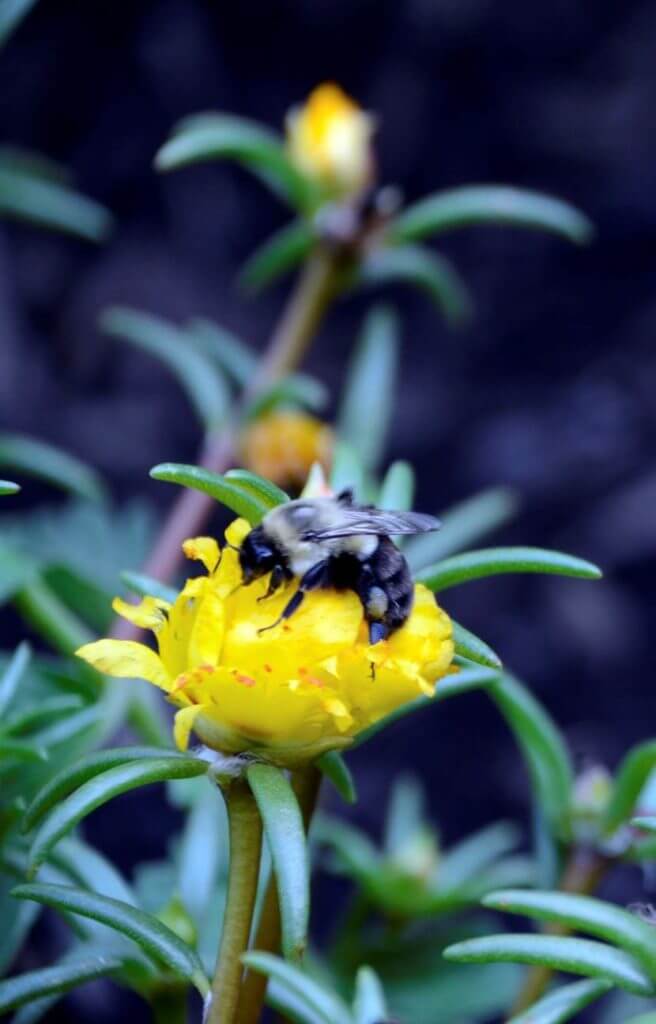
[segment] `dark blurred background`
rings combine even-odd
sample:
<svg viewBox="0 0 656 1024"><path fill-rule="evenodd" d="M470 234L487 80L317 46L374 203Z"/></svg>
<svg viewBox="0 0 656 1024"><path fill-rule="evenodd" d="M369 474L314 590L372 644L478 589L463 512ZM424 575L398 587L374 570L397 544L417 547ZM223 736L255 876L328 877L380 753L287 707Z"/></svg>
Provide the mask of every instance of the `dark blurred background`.
<svg viewBox="0 0 656 1024"><path fill-rule="evenodd" d="M128 304L175 320L208 315L262 348L285 298L286 284L249 303L235 286L235 271L255 246L285 221L286 212L247 175L223 163L159 177L152 170L152 157L175 121L189 113L217 107L279 126L287 109L322 79L335 79L379 117L378 148L383 179L400 184L408 201L441 187L490 180L548 191L578 204L596 223L598 237L586 250L540 234L496 228L463 230L442 245L470 283L478 305L472 326L449 333L425 298L403 290L390 294L403 318L403 367L389 457L409 458L419 471L419 508L437 511L489 484L510 484L522 493L522 515L502 540L563 548L601 563L607 573L603 585L544 578L499 578L449 594L448 609L491 643L550 708L567 733L580 766L599 759L614 766L624 748L653 729L651 638L656 545L655 354L656 304L656 136L654 132L656 9L652 3L497 4L484 0L212 2L168 0L128 4L42 0L4 51L0 63L0 138L40 150L73 168L80 188L109 206L118 221L113 239L99 248L16 225L0 230L0 417L2 426L64 445L108 476L117 501L141 493L166 508L173 492L147 478L149 466L164 460L193 461L200 438L193 415L177 385L159 364L98 332L98 314L109 303ZM527 818L527 788L516 749L487 699L472 695L398 725L352 759L362 794L357 817L375 829L392 774L403 768L421 775L447 842L501 814ZM341 303L325 323L308 365L337 392L368 298ZM111 811L99 815L97 839L123 863L160 852L170 823L154 796L145 837L121 835ZM27 487L23 503L40 493Z"/></svg>

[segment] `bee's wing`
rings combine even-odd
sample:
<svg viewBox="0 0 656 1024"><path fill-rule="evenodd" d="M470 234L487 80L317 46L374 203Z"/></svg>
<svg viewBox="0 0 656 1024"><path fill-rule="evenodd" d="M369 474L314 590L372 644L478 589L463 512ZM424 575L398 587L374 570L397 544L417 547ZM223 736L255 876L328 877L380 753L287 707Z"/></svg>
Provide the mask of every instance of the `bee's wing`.
<svg viewBox="0 0 656 1024"><path fill-rule="evenodd" d="M345 506L340 508L338 517L329 527L304 534L304 539L320 541L360 535L396 536L404 534L415 534L439 529L441 524L435 517L419 513L382 510L372 507Z"/></svg>

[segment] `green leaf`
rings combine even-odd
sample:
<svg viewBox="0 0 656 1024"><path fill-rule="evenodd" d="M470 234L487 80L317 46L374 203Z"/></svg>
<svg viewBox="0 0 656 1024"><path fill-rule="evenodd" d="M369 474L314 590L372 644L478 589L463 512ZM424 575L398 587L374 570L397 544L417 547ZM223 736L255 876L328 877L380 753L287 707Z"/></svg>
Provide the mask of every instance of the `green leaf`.
<svg viewBox="0 0 656 1024"><path fill-rule="evenodd" d="M462 885L483 873L498 859L516 848L521 838L521 834L515 826L506 822L498 822L480 830L448 849L441 860L439 868L439 879L440 885L450 889Z"/></svg>
<svg viewBox="0 0 656 1024"><path fill-rule="evenodd" d="M127 903L68 886L47 884L26 884L15 887L12 892L15 898L31 900L67 913L77 914L104 924L131 939L148 955L194 985L203 996L207 994L209 987L199 956L172 931L157 918Z"/></svg>
<svg viewBox="0 0 656 1024"><path fill-rule="evenodd" d="M399 359L399 328L397 316L387 307L377 306L367 315L349 367L337 424L337 433L339 440L349 445L357 454L366 470L374 470L381 460L393 412L397 371Z"/></svg>
<svg viewBox="0 0 656 1024"><path fill-rule="evenodd" d="M42 745L38 745L32 742L16 740L10 738L0 737L0 761L4 759L31 762L48 761L48 753Z"/></svg>
<svg viewBox="0 0 656 1024"><path fill-rule="evenodd" d="M194 346L190 346L186 332L155 316L130 308L116 306L105 311L100 318L101 329L112 336L132 344L163 362L173 373L187 394L200 420L207 429L215 429L224 422L229 411L230 395L222 373L216 369L212 362Z"/></svg>
<svg viewBox="0 0 656 1024"><path fill-rule="evenodd" d="M173 463L163 463L154 467L149 473L153 479L176 484L200 491L226 506L238 515L247 519L252 526L258 525L269 510L262 501L222 476L199 467Z"/></svg>
<svg viewBox="0 0 656 1024"><path fill-rule="evenodd" d="M252 952L242 955L242 961L247 968L263 974L288 989L311 1014L326 1024L353 1024L350 1011L340 998L311 978L300 969L271 954L262 952Z"/></svg>
<svg viewBox="0 0 656 1024"><path fill-rule="evenodd" d="M0 982L0 1015L36 999L52 994L65 992L88 981L105 976L119 970L123 962L116 957L96 955L92 957L84 957L66 962L56 966L32 971Z"/></svg>
<svg viewBox="0 0 656 1024"><path fill-rule="evenodd" d="M513 519L517 511L518 501L516 494L509 489L500 487L487 489L457 504L440 515L442 525L439 531L408 539L404 552L411 569L416 570L463 549Z"/></svg>
<svg viewBox="0 0 656 1024"><path fill-rule="evenodd" d="M98 203L55 181L45 179L42 175L28 174L24 166L19 172L7 163L0 163L0 216L34 223L42 227L59 231L93 242L103 242L113 227L111 214Z"/></svg>
<svg viewBox="0 0 656 1024"><path fill-rule="evenodd" d="M530 772L536 796L550 826L554 831L566 833L568 828L568 819L573 781L573 770L569 754L559 731L546 711L526 688L517 680L506 673L501 676L488 688L488 692L505 718L519 745Z"/></svg>
<svg viewBox="0 0 656 1024"><path fill-rule="evenodd" d="M388 1012L382 986L376 972L366 966L359 969L356 976L353 1008L354 1024L380 1024L388 1018Z"/></svg>
<svg viewBox="0 0 656 1024"><path fill-rule="evenodd" d="M644 830L650 832L656 832L656 817L650 816L639 816L632 819L630 823L632 827Z"/></svg>
<svg viewBox="0 0 656 1024"><path fill-rule="evenodd" d="M29 664L31 657L31 649L28 643L23 641L16 649L0 679L0 723L4 717L4 713L11 703L19 683Z"/></svg>
<svg viewBox="0 0 656 1024"><path fill-rule="evenodd" d="M423 789L417 780L411 776L403 775L394 780L385 821L383 846L387 855L394 857L416 833L424 829L425 819L425 805Z"/></svg>
<svg viewBox="0 0 656 1024"><path fill-rule="evenodd" d="M412 467L407 461L399 460L391 464L382 482L378 498L377 506L383 509L406 511L412 509L415 489L415 475Z"/></svg>
<svg viewBox="0 0 656 1024"><path fill-rule="evenodd" d="M342 755L337 751L329 751L317 759L317 766L325 777L328 778L344 801L349 804L357 803L357 793L354 779L350 770Z"/></svg>
<svg viewBox="0 0 656 1024"><path fill-rule="evenodd" d="M93 892L138 906L138 901L129 884L111 862L95 849L78 838L69 837L62 840L51 856L50 863L63 872L75 883ZM41 881L50 881L44 877Z"/></svg>
<svg viewBox="0 0 656 1024"><path fill-rule="evenodd" d="M654 994L653 983L629 954L599 942L568 937L528 934L501 934L472 939L449 946L443 953L447 960L463 963L512 962L546 966L558 970L607 980L636 995L649 996Z"/></svg>
<svg viewBox="0 0 656 1024"><path fill-rule="evenodd" d="M42 479L64 490L92 501L101 501L105 496L104 486L96 473L76 458L51 445L18 434L0 433L0 467L9 467L22 473Z"/></svg>
<svg viewBox="0 0 656 1024"><path fill-rule="evenodd" d="M232 333L206 319L196 318L190 321L186 328L188 334L203 351L214 359L234 382L243 388L253 379L257 369L257 358L252 350Z"/></svg>
<svg viewBox="0 0 656 1024"><path fill-rule="evenodd" d="M485 906L507 913L516 913L535 920L552 922L574 930L586 932L621 947L640 961L647 972L656 978L656 935L652 927L632 913L604 901L587 896L554 891L528 891L511 889L494 892L482 899Z"/></svg>
<svg viewBox="0 0 656 1024"><path fill-rule="evenodd" d="M203 774L207 771L207 763L191 757L164 756L149 758L118 765L89 780L57 806L38 831L33 841L29 857L29 876L33 877L56 843L92 811L119 795L145 785L177 778L189 778Z"/></svg>
<svg viewBox="0 0 656 1024"><path fill-rule="evenodd" d="M170 171L197 163L220 159L232 159L255 173L281 197L298 209L308 209L312 199L312 184L297 170L286 154L283 143L277 135L255 122L222 113L207 113L187 118L176 127L172 136L156 155L155 166L159 171Z"/></svg>
<svg viewBox="0 0 656 1024"><path fill-rule="evenodd" d="M601 980L593 980L573 983L559 987L532 1005L524 1012L511 1018L508 1024L561 1024L571 1019L574 1015L607 992L611 987L611 983Z"/></svg>
<svg viewBox="0 0 656 1024"><path fill-rule="evenodd" d="M598 567L587 561L559 552L527 547L508 547L483 549L453 556L420 571L415 578L432 590L438 592L468 581L505 573L534 573L553 574L585 579L599 579L602 574Z"/></svg>
<svg viewBox="0 0 656 1024"><path fill-rule="evenodd" d="M22 823L22 832L30 832L49 811L85 783L112 768L141 760L160 760L163 756L187 759L186 755L149 746L127 746L123 747L95 751L64 767L48 780L46 784L36 795L26 810Z"/></svg>
<svg viewBox="0 0 656 1024"><path fill-rule="evenodd" d="M656 740L651 740L636 746L626 755L618 768L608 804L602 817L602 828L605 834L609 834L616 830L634 811L638 798L652 771L656 766Z"/></svg>
<svg viewBox="0 0 656 1024"><path fill-rule="evenodd" d="M472 312L472 303L467 287L457 271L447 259L419 246L406 245L398 247L375 250L361 266L357 283L376 287L399 283L410 284L426 292L435 303L451 326L458 326L468 319Z"/></svg>
<svg viewBox="0 0 656 1024"><path fill-rule="evenodd" d="M656 1011L653 1011L633 1017L622 1022L622 1024L656 1024Z"/></svg>
<svg viewBox="0 0 656 1024"><path fill-rule="evenodd" d="M18 493L20 489L19 485L9 481L4 480L0 480L0 496L11 495Z"/></svg>
<svg viewBox="0 0 656 1024"><path fill-rule="evenodd" d="M275 484L262 477L244 469L231 469L225 475L227 480L241 488L267 506L267 511L290 500L289 495Z"/></svg>
<svg viewBox="0 0 656 1024"><path fill-rule="evenodd" d="M297 220L287 225L266 240L251 256L242 268L239 277L240 284L247 290L253 293L258 291L292 270L308 256L315 242L315 236L311 226L306 220Z"/></svg>
<svg viewBox="0 0 656 1024"><path fill-rule="evenodd" d="M262 392L253 400L246 410L245 419L251 422L273 410L280 408L304 408L314 412L320 412L326 407L330 399L330 394L324 384L316 378L306 374L297 373L288 376Z"/></svg>
<svg viewBox="0 0 656 1024"><path fill-rule="evenodd" d="M153 596L173 604L179 594L175 589L147 575L130 571L123 571L120 576L121 580L128 589L138 596L142 597L149 596Z"/></svg>
<svg viewBox="0 0 656 1024"><path fill-rule="evenodd" d="M551 232L578 244L588 243L594 230L588 218L570 204L542 193L501 185L474 185L460 187L436 193L417 202L402 212L389 228L392 239L397 242L413 241L467 226L489 224L510 226Z"/></svg>
<svg viewBox="0 0 656 1024"><path fill-rule="evenodd" d="M37 0L4 0L0 8L0 47L5 44L18 25L29 12Z"/></svg>
<svg viewBox="0 0 656 1024"><path fill-rule="evenodd" d="M483 641L471 632L452 620L455 649L457 654L478 664L493 668L500 668L502 663L497 654Z"/></svg>
<svg viewBox="0 0 656 1024"><path fill-rule="evenodd" d="M333 491L338 493L345 488L353 489L357 500L365 501L368 491L368 484L364 467L360 456L351 444L339 441L334 445L332 468L330 476L330 485Z"/></svg>
<svg viewBox="0 0 656 1024"><path fill-rule="evenodd" d="M34 706L30 706L21 711L7 717L0 727L0 734L7 734L13 736L20 736L65 717L78 710L84 705L78 696L70 695L58 695L44 699Z"/></svg>
<svg viewBox="0 0 656 1024"><path fill-rule="evenodd" d="M310 898L309 861L306 838L302 816L296 797L288 780L281 770L271 765L255 764L247 768L247 778L260 811L276 877L282 924L282 948L286 958L295 962L301 958L306 948Z"/></svg>

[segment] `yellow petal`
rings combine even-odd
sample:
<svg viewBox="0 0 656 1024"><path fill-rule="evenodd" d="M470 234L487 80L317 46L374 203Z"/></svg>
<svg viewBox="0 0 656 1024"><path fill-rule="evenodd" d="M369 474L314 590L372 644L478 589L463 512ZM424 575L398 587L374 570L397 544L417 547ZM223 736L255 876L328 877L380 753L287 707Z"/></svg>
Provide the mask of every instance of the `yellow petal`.
<svg viewBox="0 0 656 1024"><path fill-rule="evenodd" d="M183 551L187 558L195 560L201 561L209 573L213 573L220 559L221 552L217 541L211 537L199 537L186 540L183 544Z"/></svg>
<svg viewBox="0 0 656 1024"><path fill-rule="evenodd" d="M250 524L244 518L238 518L231 523L225 531L225 537L227 542L235 547L240 547L244 539L251 530Z"/></svg>
<svg viewBox="0 0 656 1024"><path fill-rule="evenodd" d="M202 705L193 705L184 708L178 711L175 716L174 723L174 738L177 748L183 751L187 749L189 740L190 733L196 719L203 709Z"/></svg>
<svg viewBox="0 0 656 1024"><path fill-rule="evenodd" d="M139 604L131 604L117 597L113 600L112 606L115 612L125 619L131 622L140 628L148 628L156 632L166 623L166 614L171 606L169 602L150 596L145 596Z"/></svg>
<svg viewBox="0 0 656 1024"><path fill-rule="evenodd" d="M199 600L195 617L189 639L189 661L191 665L217 665L223 642L225 616L224 611L225 603L210 585Z"/></svg>
<svg viewBox="0 0 656 1024"><path fill-rule="evenodd" d="M158 655L145 645L132 641L106 639L85 645L76 651L76 655L86 661L99 671L112 676L123 678L141 678L167 691L171 688L171 680Z"/></svg>

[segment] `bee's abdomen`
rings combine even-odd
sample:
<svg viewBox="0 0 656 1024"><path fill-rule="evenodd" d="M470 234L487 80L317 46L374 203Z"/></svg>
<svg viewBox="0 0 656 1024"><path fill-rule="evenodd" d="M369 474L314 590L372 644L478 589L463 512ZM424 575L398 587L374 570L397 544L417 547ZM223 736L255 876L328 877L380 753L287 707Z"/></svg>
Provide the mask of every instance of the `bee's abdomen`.
<svg viewBox="0 0 656 1024"><path fill-rule="evenodd" d="M414 593L414 586L408 565L404 557L389 538L381 537L377 549L367 563L371 573L371 583L384 591L387 598L387 608L381 620L392 630L399 628L407 619L412 609Z"/></svg>

